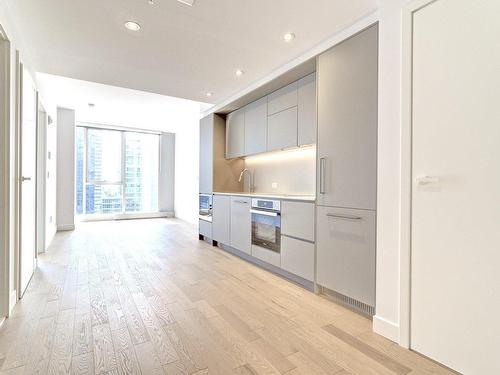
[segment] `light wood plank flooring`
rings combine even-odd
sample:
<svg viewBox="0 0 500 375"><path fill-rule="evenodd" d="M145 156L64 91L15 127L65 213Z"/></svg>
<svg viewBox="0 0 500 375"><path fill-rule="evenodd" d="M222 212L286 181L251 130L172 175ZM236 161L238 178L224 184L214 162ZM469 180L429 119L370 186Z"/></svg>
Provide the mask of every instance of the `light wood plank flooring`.
<svg viewBox="0 0 500 375"><path fill-rule="evenodd" d="M0 374L289 374L388 374L449 374L448 370L373 333L371 321L289 282L198 240L196 228L174 218L113 222L81 223L74 232L58 233L48 252L39 257L39 266L25 295L0 331Z"/></svg>

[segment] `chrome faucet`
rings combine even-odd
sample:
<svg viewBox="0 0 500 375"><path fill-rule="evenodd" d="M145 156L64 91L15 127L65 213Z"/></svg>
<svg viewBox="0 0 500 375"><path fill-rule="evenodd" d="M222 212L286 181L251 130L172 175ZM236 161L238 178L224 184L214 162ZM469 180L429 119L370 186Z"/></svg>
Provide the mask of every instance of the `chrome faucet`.
<svg viewBox="0 0 500 375"><path fill-rule="evenodd" d="M238 182L241 182L246 171L248 173L249 179L248 177L249 184L248 188L250 193L251 193L254 191L253 178L252 172L248 169L246 168L242 170L239 176Z"/></svg>

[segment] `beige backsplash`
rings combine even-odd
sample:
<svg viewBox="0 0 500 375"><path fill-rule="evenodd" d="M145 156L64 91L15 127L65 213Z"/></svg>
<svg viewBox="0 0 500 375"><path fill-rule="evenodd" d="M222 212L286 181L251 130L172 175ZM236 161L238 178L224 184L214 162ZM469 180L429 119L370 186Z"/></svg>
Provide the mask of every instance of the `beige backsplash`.
<svg viewBox="0 0 500 375"><path fill-rule="evenodd" d="M267 153L245 158L245 164L246 168L250 169L254 175L255 192L260 193L293 194L294 195L315 195L315 190L316 170L315 166L316 162L316 148L311 146L310 147ZM277 183L277 188L273 188L273 183ZM247 183L244 188L247 188Z"/></svg>

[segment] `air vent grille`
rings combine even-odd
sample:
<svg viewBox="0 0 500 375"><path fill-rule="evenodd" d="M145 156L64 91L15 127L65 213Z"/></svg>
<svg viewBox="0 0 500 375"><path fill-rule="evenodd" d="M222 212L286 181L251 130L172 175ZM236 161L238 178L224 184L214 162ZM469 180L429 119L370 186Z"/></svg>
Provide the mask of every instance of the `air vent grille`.
<svg viewBox="0 0 500 375"><path fill-rule="evenodd" d="M374 307L359 301L355 299L329 289L322 287L322 292L333 300L338 303L346 306L356 311L366 315L371 316L375 315L375 309Z"/></svg>

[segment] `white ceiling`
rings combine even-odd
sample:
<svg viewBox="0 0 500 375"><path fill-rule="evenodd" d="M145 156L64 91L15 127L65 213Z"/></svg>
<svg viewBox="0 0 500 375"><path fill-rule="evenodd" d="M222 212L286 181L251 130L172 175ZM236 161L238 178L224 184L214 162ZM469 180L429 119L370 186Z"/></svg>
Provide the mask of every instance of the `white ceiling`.
<svg viewBox="0 0 500 375"><path fill-rule="evenodd" d="M195 100L215 103L238 92L376 9L378 0L197 0L193 7L184 5L175 0L155 0L155 5L149 5L147 0L5 0L20 34L29 50L35 70L79 79ZM123 23L130 19L141 24L142 29L135 33L125 29ZM284 33L293 31L297 38L289 44L280 39ZM234 73L239 67L247 73L237 79ZM205 96L208 91L215 92L211 99Z"/></svg>

